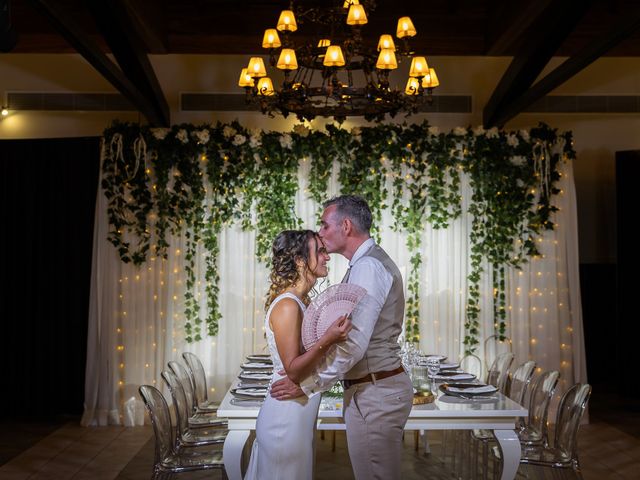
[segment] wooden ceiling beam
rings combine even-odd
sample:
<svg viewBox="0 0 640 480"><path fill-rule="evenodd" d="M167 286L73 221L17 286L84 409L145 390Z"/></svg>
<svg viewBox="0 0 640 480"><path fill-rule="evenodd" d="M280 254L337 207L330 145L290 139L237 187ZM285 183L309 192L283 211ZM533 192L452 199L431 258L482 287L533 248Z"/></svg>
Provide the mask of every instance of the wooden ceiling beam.
<svg viewBox="0 0 640 480"><path fill-rule="evenodd" d="M87 4L101 33L117 61L121 69L130 81L137 86L151 104L154 112L153 122L148 118L153 125L168 127L170 123L169 107L161 87L150 62L137 25L121 1L115 0L88 0Z"/></svg>
<svg viewBox="0 0 640 480"><path fill-rule="evenodd" d="M640 30L640 8L633 12L628 12L623 17L606 35L593 41L580 52L565 61L502 109L499 116L495 118L496 123L502 125L532 104L568 80L621 42Z"/></svg>
<svg viewBox="0 0 640 480"><path fill-rule="evenodd" d="M553 0L532 23L523 39L521 48L508 67L486 105L483 112L483 123L485 127L500 126L504 125L503 112L511 102L522 94L531 86L560 46L573 30L590 6L592 0Z"/></svg>
<svg viewBox="0 0 640 480"><path fill-rule="evenodd" d="M489 56L496 56L509 55L509 51L513 51L513 46L520 43L524 33L528 31L534 21L540 16L553 0L531 0L527 2L514 2L505 0L500 2L500 5L496 5L494 9L486 23L488 25L486 35L486 47L485 54Z"/></svg>
<svg viewBox="0 0 640 480"><path fill-rule="evenodd" d="M169 54L168 26L165 13L166 9L165 2L157 0L132 0L123 3L131 18L135 23L138 31L148 53L155 54Z"/></svg>
<svg viewBox="0 0 640 480"><path fill-rule="evenodd" d="M45 17L64 38L70 44L108 81L132 103L148 120L151 124L156 125L164 124L164 119L158 115L148 98L137 87L133 82L129 80L119 68L101 51L97 45L69 15L63 11L52 0L29 0L32 6Z"/></svg>

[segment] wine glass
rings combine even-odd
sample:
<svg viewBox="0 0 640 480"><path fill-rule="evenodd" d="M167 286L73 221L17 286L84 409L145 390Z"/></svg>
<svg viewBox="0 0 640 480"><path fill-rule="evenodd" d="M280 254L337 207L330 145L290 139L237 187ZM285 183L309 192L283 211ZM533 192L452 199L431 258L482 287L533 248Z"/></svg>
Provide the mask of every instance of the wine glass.
<svg viewBox="0 0 640 480"><path fill-rule="evenodd" d="M439 373L440 369L440 357L431 356L427 358L427 369L429 376L431 380L432 388L434 394L436 393L435 384L435 376Z"/></svg>

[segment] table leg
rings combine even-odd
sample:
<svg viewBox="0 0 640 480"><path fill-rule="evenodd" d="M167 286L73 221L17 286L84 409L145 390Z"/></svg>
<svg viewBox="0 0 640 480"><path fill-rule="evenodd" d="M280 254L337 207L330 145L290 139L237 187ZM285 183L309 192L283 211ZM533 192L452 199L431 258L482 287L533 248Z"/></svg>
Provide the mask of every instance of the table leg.
<svg viewBox="0 0 640 480"><path fill-rule="evenodd" d="M514 479L520 462L521 454L521 445L515 431L511 430L494 430L494 434L501 448L503 462L501 480Z"/></svg>
<svg viewBox="0 0 640 480"><path fill-rule="evenodd" d="M228 480L242 480L242 456L244 447L250 433L250 430L231 430L228 433L223 446L223 457Z"/></svg>

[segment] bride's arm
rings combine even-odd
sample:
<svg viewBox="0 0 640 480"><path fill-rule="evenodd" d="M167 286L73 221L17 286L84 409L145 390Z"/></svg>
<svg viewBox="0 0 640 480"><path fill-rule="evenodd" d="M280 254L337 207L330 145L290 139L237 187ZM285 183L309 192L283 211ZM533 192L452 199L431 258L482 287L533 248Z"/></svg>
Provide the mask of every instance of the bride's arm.
<svg viewBox="0 0 640 480"><path fill-rule="evenodd" d="M341 317L334 322L325 333L311 349L301 354L301 329L302 317L300 309L296 301L292 299L284 298L273 309L270 316L270 324L274 333L277 349L288 377L297 384L309 375L331 345L346 340L347 334L351 328L351 320L345 317Z"/></svg>

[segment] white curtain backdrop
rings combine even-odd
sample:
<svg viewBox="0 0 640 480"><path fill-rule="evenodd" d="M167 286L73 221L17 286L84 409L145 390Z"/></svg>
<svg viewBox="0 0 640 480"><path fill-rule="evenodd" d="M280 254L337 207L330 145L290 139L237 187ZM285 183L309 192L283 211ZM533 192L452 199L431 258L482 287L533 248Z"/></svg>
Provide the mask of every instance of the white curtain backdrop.
<svg viewBox="0 0 640 480"><path fill-rule="evenodd" d="M100 189L97 198L91 292L83 425L139 425L144 423L144 408L137 391L140 384L162 385L160 374L170 360L181 360L182 352L189 351L198 355L205 365L211 397L221 399L247 354L264 351L263 303L268 287L268 269L255 260L255 235L232 225L221 232L219 265L221 318L219 335L189 345L183 340L183 294L186 281L184 267L184 238L170 237L169 259L152 258L142 267L122 263L107 238L108 227L105 198ZM517 364L533 358L542 370L557 369L562 373L562 391L569 385L586 379L579 278L576 202L571 163L563 163L559 188L563 189L554 202L560 209L555 215L557 229L545 233L539 244L541 255L519 270L510 269L506 272L508 323L507 336L511 338ZM471 216L465 213L445 230L424 229L423 264L421 273L420 346L424 353L440 353L457 360L463 355L465 307L469 261ZM390 213L385 211L380 242L395 261L406 279L410 267L405 235L392 231ZM477 354L485 361L485 339L493 335L492 281L490 267L486 266L481 286L482 302L480 345ZM307 198L306 189L309 163L301 160L296 209L306 228L317 229L318 205ZM347 264L345 259L332 255L328 280L319 289L340 281ZM197 265L201 311L206 312L204 289L204 265ZM461 185L464 213L472 194L464 178ZM337 169L335 164L328 194L338 194ZM494 356L494 341L486 344L486 357Z"/></svg>

